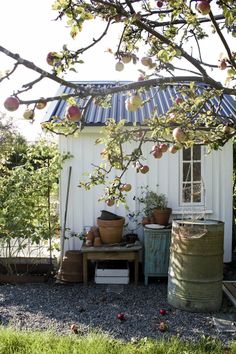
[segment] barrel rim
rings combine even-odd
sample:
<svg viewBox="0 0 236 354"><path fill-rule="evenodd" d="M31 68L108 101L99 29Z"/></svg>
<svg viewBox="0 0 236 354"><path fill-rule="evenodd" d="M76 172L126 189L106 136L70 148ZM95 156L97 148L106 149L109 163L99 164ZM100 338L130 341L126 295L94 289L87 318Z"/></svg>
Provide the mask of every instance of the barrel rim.
<svg viewBox="0 0 236 354"><path fill-rule="evenodd" d="M186 226L195 225L208 226L215 225L213 226L220 225L224 225L224 222L219 220L209 219L201 220L183 219L172 220L172 226L175 226L175 224L179 226Z"/></svg>

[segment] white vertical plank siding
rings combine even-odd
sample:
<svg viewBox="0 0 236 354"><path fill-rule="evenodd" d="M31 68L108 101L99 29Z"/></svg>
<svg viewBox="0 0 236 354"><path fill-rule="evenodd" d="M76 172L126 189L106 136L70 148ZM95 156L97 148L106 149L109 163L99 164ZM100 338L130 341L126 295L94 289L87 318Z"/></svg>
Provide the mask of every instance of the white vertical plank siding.
<svg viewBox="0 0 236 354"><path fill-rule="evenodd" d="M79 138L66 137L60 137L59 142L61 152L71 152L73 158L66 162L61 174L60 187L60 210L61 226L63 224L69 166L72 166L71 186L68 207L67 222L67 226L72 231L77 233L82 232L85 226L89 226L96 225L96 218L101 215L101 210L105 209L120 215L127 216L128 212L123 205L118 206L109 207L103 202L98 202L98 198L103 194L103 186L94 187L89 192L77 186L81 179L86 179L83 175L84 172L88 172L93 170L92 163L98 164L101 159L100 151L102 150L102 146L93 144L99 136L100 128L85 128ZM232 144L228 143L221 151L215 151L209 155L204 155L204 181L207 189L206 193L208 216L213 219L225 221L224 256L224 261L227 262L231 261L232 245L232 171L233 167L232 158ZM140 187L148 185L151 189L167 195L170 207L172 208L175 218L181 216L182 210L179 204L180 168L179 169L180 157L180 152L173 154L166 152L161 159L155 159L150 153L152 144L146 144L143 148L143 152L146 159L141 162L148 165L150 169L149 173L145 174L137 173L135 168L131 167L125 177L124 182L132 184L132 190L127 193L127 202L130 212L137 212L137 201L134 200L134 196L140 195ZM65 250L70 249L79 249L82 243L77 239L72 238L65 242Z"/></svg>
<svg viewBox="0 0 236 354"><path fill-rule="evenodd" d="M204 172L203 181L205 185L206 190L205 201L205 209L208 210L212 210L213 208L213 185L212 181L213 161L213 154L211 153L212 154L207 153L207 149L205 146L203 149L202 155L203 153L204 165L203 163Z"/></svg>
<svg viewBox="0 0 236 354"><path fill-rule="evenodd" d="M180 173L179 165L180 157L180 152L177 152L174 154L167 152L168 156L168 160L167 160L169 168L168 169L169 173L168 174L168 195L169 205L172 209L173 211L178 210L180 210L179 203L180 198L179 194L180 178L179 172Z"/></svg>
<svg viewBox="0 0 236 354"><path fill-rule="evenodd" d="M233 179L232 180L233 172L233 147L232 143L227 143L224 147L220 155L221 183L221 187L219 192L221 201L219 213L221 220L225 221L224 236L224 261L229 263L232 259L232 207L233 203L232 199Z"/></svg>
<svg viewBox="0 0 236 354"><path fill-rule="evenodd" d="M225 223L224 234L224 262L230 262L232 259L232 190L233 160L232 143L228 142L222 149L218 151L214 151L211 153L212 165L212 169L210 172L208 169L208 178L211 172L211 186L209 183L207 187L209 191L212 188L212 213L211 218L217 220L223 221Z"/></svg>

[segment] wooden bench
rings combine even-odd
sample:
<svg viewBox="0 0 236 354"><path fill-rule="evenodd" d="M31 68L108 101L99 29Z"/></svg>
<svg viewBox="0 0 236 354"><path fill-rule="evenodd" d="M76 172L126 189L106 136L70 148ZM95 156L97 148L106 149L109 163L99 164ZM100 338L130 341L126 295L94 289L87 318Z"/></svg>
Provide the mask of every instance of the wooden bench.
<svg viewBox="0 0 236 354"><path fill-rule="evenodd" d="M139 252L142 248L142 245L130 244L127 246L129 247L116 245L114 246L105 245L98 247L89 247L85 245L82 246L81 251L83 254L83 281L86 285L88 282L88 260L119 260L134 261L134 282L137 287L138 283L138 278L139 256Z"/></svg>

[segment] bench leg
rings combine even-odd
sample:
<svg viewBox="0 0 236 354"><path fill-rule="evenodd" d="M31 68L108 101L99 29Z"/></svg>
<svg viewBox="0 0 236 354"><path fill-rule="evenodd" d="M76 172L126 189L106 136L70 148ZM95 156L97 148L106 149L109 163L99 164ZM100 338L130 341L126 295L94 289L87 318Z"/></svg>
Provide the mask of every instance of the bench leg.
<svg viewBox="0 0 236 354"><path fill-rule="evenodd" d="M137 251L135 254L135 262L134 260L135 264L134 275L135 286L139 285L138 284L138 276L139 260L139 255Z"/></svg>
<svg viewBox="0 0 236 354"><path fill-rule="evenodd" d="M84 284L86 284L87 286L88 282L88 274L87 259L87 254L85 253L83 253L83 280Z"/></svg>

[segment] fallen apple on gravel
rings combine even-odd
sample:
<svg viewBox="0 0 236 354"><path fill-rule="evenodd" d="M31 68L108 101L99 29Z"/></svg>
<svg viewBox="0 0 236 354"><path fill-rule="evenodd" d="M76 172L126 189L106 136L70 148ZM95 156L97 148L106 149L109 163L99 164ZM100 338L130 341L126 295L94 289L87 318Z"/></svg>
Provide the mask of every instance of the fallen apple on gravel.
<svg viewBox="0 0 236 354"><path fill-rule="evenodd" d="M166 323L165 322L161 322L159 325L159 330L162 332L164 332L168 330L168 327Z"/></svg>
<svg viewBox="0 0 236 354"><path fill-rule="evenodd" d="M164 309L160 309L160 312L159 310L160 315L166 315L167 311Z"/></svg>
<svg viewBox="0 0 236 354"><path fill-rule="evenodd" d="M121 320L122 322L125 318L125 317L124 313L118 313L117 315L117 319Z"/></svg>
<svg viewBox="0 0 236 354"><path fill-rule="evenodd" d="M72 324L71 327L70 326L72 332L76 334L78 334L78 328L76 324Z"/></svg>

